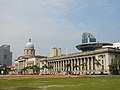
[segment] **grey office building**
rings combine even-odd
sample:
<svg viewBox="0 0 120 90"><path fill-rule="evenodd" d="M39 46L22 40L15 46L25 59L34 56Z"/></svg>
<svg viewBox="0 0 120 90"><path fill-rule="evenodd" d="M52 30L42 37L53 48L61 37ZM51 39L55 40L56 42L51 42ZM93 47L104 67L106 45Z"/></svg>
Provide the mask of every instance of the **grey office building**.
<svg viewBox="0 0 120 90"><path fill-rule="evenodd" d="M12 64L12 52L10 50L10 45L2 45L0 48L0 65L2 65L11 66Z"/></svg>
<svg viewBox="0 0 120 90"><path fill-rule="evenodd" d="M90 33L83 33L82 38L82 43L92 43L96 42L96 38Z"/></svg>

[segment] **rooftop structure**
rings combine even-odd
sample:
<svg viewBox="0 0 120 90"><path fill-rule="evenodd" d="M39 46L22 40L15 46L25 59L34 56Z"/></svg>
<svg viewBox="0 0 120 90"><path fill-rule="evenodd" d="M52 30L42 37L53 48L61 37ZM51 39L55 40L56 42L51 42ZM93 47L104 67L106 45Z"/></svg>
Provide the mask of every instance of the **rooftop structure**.
<svg viewBox="0 0 120 90"><path fill-rule="evenodd" d="M113 44L111 43L102 43L96 42L96 38L90 33L83 33L82 38L82 44L77 45L76 47L78 50L85 51L90 51L102 48L104 46L113 46Z"/></svg>
<svg viewBox="0 0 120 90"><path fill-rule="evenodd" d="M82 43L85 43L96 42L96 38L90 33L83 33L82 38Z"/></svg>
<svg viewBox="0 0 120 90"><path fill-rule="evenodd" d="M102 48L104 46L109 46L107 45L112 46L114 44L110 43L87 43L85 44L81 44L76 46L76 47L78 50L87 51L92 51L93 50Z"/></svg>
<svg viewBox="0 0 120 90"><path fill-rule="evenodd" d="M34 57L35 56L35 52L34 45L31 41L31 39L29 39L29 40L26 44L24 50L24 56L29 57Z"/></svg>
<svg viewBox="0 0 120 90"><path fill-rule="evenodd" d="M113 43L113 45L102 46L102 48L111 48L120 49L120 42L115 42L117 43Z"/></svg>
<svg viewBox="0 0 120 90"><path fill-rule="evenodd" d="M26 44L25 47L27 48L31 48L29 47L34 48L34 44L30 41L32 40L30 38L29 40Z"/></svg>

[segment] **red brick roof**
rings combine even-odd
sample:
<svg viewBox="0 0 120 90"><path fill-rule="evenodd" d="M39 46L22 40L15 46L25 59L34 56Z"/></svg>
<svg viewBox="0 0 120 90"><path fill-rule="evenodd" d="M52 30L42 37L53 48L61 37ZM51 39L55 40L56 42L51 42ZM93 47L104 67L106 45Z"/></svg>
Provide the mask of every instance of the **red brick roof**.
<svg viewBox="0 0 120 90"><path fill-rule="evenodd" d="M6 66L6 68L9 68L14 69L16 67L14 66Z"/></svg>

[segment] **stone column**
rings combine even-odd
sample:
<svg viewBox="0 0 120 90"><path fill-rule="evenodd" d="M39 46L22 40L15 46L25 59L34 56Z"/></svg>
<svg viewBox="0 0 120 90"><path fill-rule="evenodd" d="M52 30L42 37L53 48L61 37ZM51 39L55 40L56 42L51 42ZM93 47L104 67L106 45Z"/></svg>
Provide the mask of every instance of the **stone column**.
<svg viewBox="0 0 120 90"><path fill-rule="evenodd" d="M63 59L63 73L65 70L65 64Z"/></svg>
<svg viewBox="0 0 120 90"><path fill-rule="evenodd" d="M71 70L73 73L73 62L71 58L70 62L71 60Z"/></svg>
<svg viewBox="0 0 120 90"><path fill-rule="evenodd" d="M54 74L56 70L56 62L54 60Z"/></svg>
<svg viewBox="0 0 120 90"><path fill-rule="evenodd" d="M59 62L57 60L57 68L56 66L58 72L58 69L59 71L58 64Z"/></svg>
<svg viewBox="0 0 120 90"><path fill-rule="evenodd" d="M82 57L80 60L80 69L81 73L80 71L81 75L83 70L82 65Z"/></svg>
<svg viewBox="0 0 120 90"><path fill-rule="evenodd" d="M84 67L85 62L85 58L83 58L82 61L83 66L82 67L83 74L86 74L84 73L85 71L85 65Z"/></svg>
<svg viewBox="0 0 120 90"><path fill-rule="evenodd" d="M75 59L75 65L78 65L77 59ZM77 67L75 67L75 71L77 71Z"/></svg>
<svg viewBox="0 0 120 90"><path fill-rule="evenodd" d="M93 57L91 57L91 72L93 72Z"/></svg>
<svg viewBox="0 0 120 90"><path fill-rule="evenodd" d="M55 72L55 61L53 61L53 75Z"/></svg>
<svg viewBox="0 0 120 90"><path fill-rule="evenodd" d="M78 58L78 63L79 69L78 69L80 72L80 58Z"/></svg>
<svg viewBox="0 0 120 90"><path fill-rule="evenodd" d="M79 66L79 59L77 57L77 66ZM79 67L77 67L77 71L79 71Z"/></svg>
<svg viewBox="0 0 120 90"><path fill-rule="evenodd" d="M95 64L95 57L93 57L93 67L94 73L96 69Z"/></svg>
<svg viewBox="0 0 120 90"><path fill-rule="evenodd" d="M67 71L67 60L65 60L65 71Z"/></svg>
<svg viewBox="0 0 120 90"><path fill-rule="evenodd" d="M58 65L57 66L59 72L59 67L60 69L59 64L59 60L58 63Z"/></svg>
<svg viewBox="0 0 120 90"><path fill-rule="evenodd" d="M55 63L56 72L57 74L57 60Z"/></svg>
<svg viewBox="0 0 120 90"><path fill-rule="evenodd" d="M88 73L87 72L87 57L85 57L84 60L85 66L85 68L84 71L85 69L84 74Z"/></svg>
<svg viewBox="0 0 120 90"><path fill-rule="evenodd" d="M60 61L60 66L59 64L60 68L61 73L62 71L62 61Z"/></svg>
<svg viewBox="0 0 120 90"><path fill-rule="evenodd" d="M72 67L73 65L73 73L75 70L74 66L75 64L75 59L72 59L73 63Z"/></svg>
<svg viewBox="0 0 120 90"><path fill-rule="evenodd" d="M68 65L68 59L66 62L66 65ZM69 67L65 67L67 68L66 71L69 70Z"/></svg>
<svg viewBox="0 0 120 90"><path fill-rule="evenodd" d="M70 64L70 61L68 59L68 64ZM70 67L68 67L68 71L70 71Z"/></svg>
<svg viewBox="0 0 120 90"><path fill-rule="evenodd" d="M87 71L89 74L89 56L87 59Z"/></svg>
<svg viewBox="0 0 120 90"><path fill-rule="evenodd" d="M89 72L91 75L91 57L89 57Z"/></svg>
<svg viewBox="0 0 120 90"><path fill-rule="evenodd" d="M61 59L61 72L63 72L63 61Z"/></svg>

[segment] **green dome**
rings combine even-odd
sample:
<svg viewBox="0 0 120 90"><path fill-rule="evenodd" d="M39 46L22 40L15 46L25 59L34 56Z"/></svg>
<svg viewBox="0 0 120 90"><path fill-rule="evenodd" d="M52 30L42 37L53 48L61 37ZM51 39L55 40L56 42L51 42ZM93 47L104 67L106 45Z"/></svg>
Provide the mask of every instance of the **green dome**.
<svg viewBox="0 0 120 90"><path fill-rule="evenodd" d="M33 43L29 40L26 44L25 47L30 47L34 48L34 47Z"/></svg>

